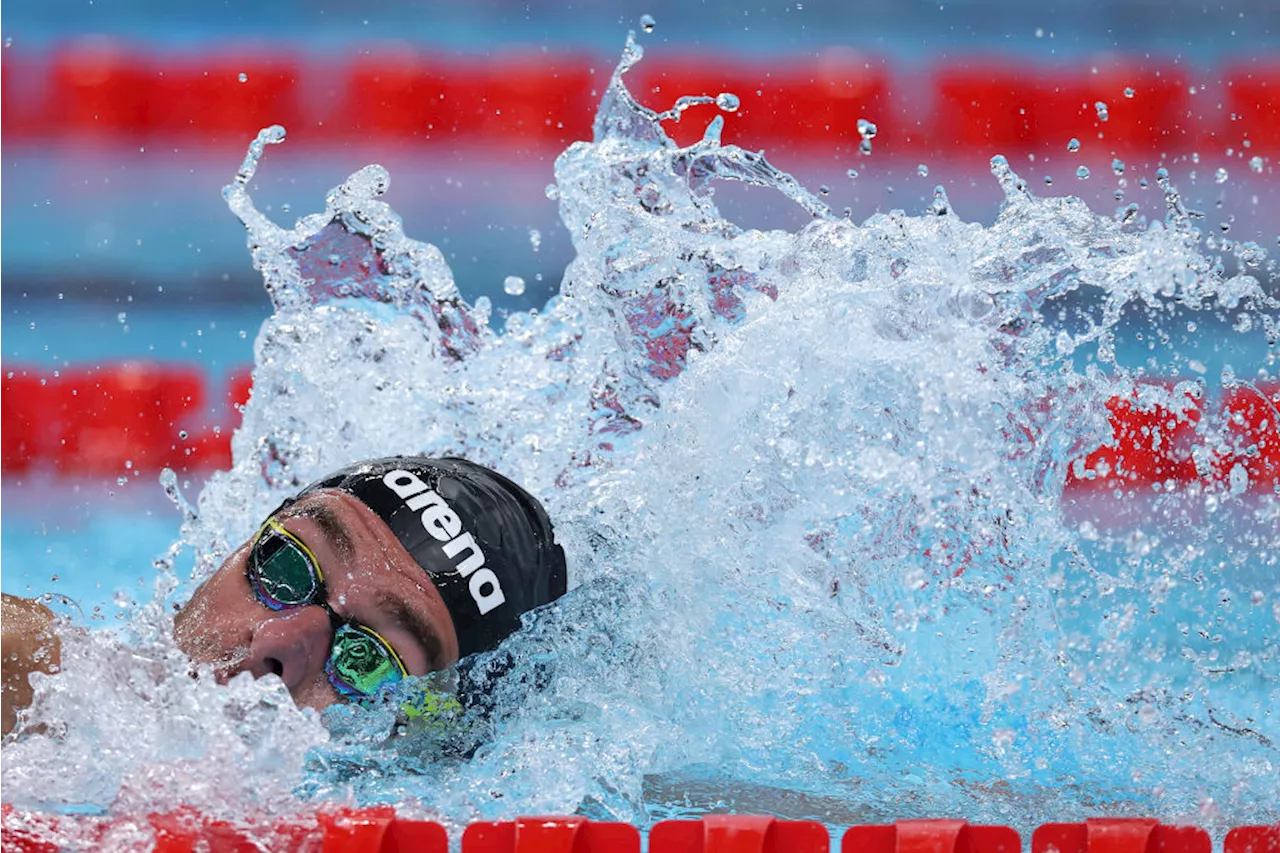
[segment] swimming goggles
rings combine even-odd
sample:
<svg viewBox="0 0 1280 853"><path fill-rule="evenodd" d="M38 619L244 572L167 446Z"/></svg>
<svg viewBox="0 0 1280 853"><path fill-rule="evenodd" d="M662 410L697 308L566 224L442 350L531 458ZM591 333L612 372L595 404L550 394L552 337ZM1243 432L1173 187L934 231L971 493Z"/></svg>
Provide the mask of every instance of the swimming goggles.
<svg viewBox="0 0 1280 853"><path fill-rule="evenodd" d="M258 532L249 554L247 572L249 583L259 601L275 611L311 605L319 606L328 614L333 630L333 641L325 669L329 680L341 696L350 699L360 699L374 695L382 688L402 680L409 674L400 658L383 637L371 628L337 615L328 603L322 572L314 553L293 534L273 519L269 519Z"/></svg>

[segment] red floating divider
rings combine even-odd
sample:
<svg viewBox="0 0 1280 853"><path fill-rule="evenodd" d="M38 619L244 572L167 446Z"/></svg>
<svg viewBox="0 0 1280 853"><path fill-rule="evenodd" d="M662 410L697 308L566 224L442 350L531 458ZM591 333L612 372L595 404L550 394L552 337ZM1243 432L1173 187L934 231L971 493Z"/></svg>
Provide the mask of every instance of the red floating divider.
<svg viewBox="0 0 1280 853"><path fill-rule="evenodd" d="M47 458L53 450L46 442L46 423L40 410L45 392L43 388L44 378L36 369L19 368L5 372L0 392L0 404L3 428L0 432L0 457L5 472L22 472L31 467L33 461Z"/></svg>
<svg viewBox="0 0 1280 853"><path fill-rule="evenodd" d="M239 420L233 415L226 426L215 430L207 424L204 373L198 366L129 362L86 368L47 371L33 367L10 367L2 379L3 431L3 468L6 473L22 472L38 465L49 466L66 476L120 476L129 470L153 472L167 466L180 471L225 467L230 461L230 436ZM248 399L249 374L239 373L232 376L229 391L238 402Z"/></svg>
<svg viewBox="0 0 1280 853"><path fill-rule="evenodd" d="M107 369L69 370L56 379L55 421L61 431L61 448L55 460L61 470L72 475L139 468L153 471L164 465L165 451L178 445L181 428L204 407L204 375L198 367L127 363Z"/></svg>
<svg viewBox="0 0 1280 853"><path fill-rule="evenodd" d="M1099 818L1073 824L1045 824L1035 829L1032 839L1032 853L1211 853L1211 841L1206 831L1199 827L1164 825L1153 819L1141 818Z"/></svg>
<svg viewBox="0 0 1280 853"><path fill-rule="evenodd" d="M672 820L656 823L650 833L649 853L827 853L830 848L830 838L825 827L816 821L786 821L767 816L737 815L708 815L697 821Z"/></svg>
<svg viewBox="0 0 1280 853"><path fill-rule="evenodd" d="M1195 480L1198 476L1191 450L1197 442L1196 427L1203 414L1203 402L1189 394L1175 400L1185 405L1173 408L1158 403L1142 404L1140 389L1133 399L1112 398L1107 405L1114 436L1112 443L1104 445L1069 467L1066 487L1096 490L1129 490L1169 481L1182 485ZM1173 383L1147 383L1171 388Z"/></svg>
<svg viewBox="0 0 1280 853"><path fill-rule="evenodd" d="M861 138L856 127L859 118L884 121L889 111L887 79L881 59L847 49L829 49L808 62L782 61L775 65L742 62L731 58L677 57L649 66L641 64L627 81L641 102L660 111L671 108L679 96L733 94L739 98L740 108L726 116L721 140L754 150L765 147L773 153L813 145L834 154L837 145L856 146ZM701 140L708 123L723 112L713 104L693 106L683 112L680 121L665 122L665 131L682 146Z"/></svg>
<svg viewBox="0 0 1280 853"><path fill-rule="evenodd" d="M302 130L300 141L327 144L395 139L411 142L486 142L507 151L544 150L589 137L594 113L614 59L573 53L549 54L520 49L485 57L435 53L413 44L375 44L358 51L344 68L324 59L288 55L276 45L220 47L194 57L100 35L66 41L45 54L5 51L3 59L3 131L12 139L181 137L240 146L257 128L273 122ZM665 110L681 95L733 93L741 107L726 117L723 140L777 154L804 149L830 156L858 143L857 120L864 117L878 125L877 150L891 157L919 149L949 156L1058 150L1073 136L1126 156L1137 151L1171 156L1215 144L1244 147L1264 156L1280 157L1280 65L1272 61L1225 67L1218 76L1224 91L1219 99L1193 95L1181 65L1130 56L1105 56L1067 65L962 58L926 74L913 67L895 77L884 58L835 47L811 57L760 59L741 55L663 54L635 68L627 83L643 103ZM719 109L704 105L691 108L666 128L682 145L696 141ZM1106 121L1098 114L1097 103L1107 104Z"/></svg>
<svg viewBox="0 0 1280 853"><path fill-rule="evenodd" d="M105 36L93 36L64 44L54 54L49 84L51 120L61 133L72 136L143 136L149 125L149 112L155 105L152 86L154 76L145 55L141 56L127 44Z"/></svg>
<svg viewBox="0 0 1280 853"><path fill-rule="evenodd" d="M549 57L539 54L510 54L483 61L431 56L407 47L376 50L352 63L346 99L338 123L344 133L358 136L385 135L426 140L486 138L511 144L545 143L559 147L590 137L596 97L591 95L593 77L589 58L570 55Z"/></svg>
<svg viewBox="0 0 1280 853"><path fill-rule="evenodd" d="M193 811L150 815L149 820L156 832L156 853L198 853L203 849L231 853L256 853L263 849L330 853L448 853L448 838L443 826L434 822L398 819L393 806L318 812L314 819L297 822L281 821L255 831L248 827L238 827L224 821L206 821Z"/></svg>
<svg viewBox="0 0 1280 853"><path fill-rule="evenodd" d="M1109 150L1116 147L1139 151L1185 150L1203 141L1201 135L1186 136L1189 93L1179 74L1169 68L1157 70L1114 63L1097 68L1030 68L1020 64L987 62L940 71L936 87L939 102L933 117L932 138L941 150L950 145L984 154L1064 149L1070 138L1079 137L1087 145L1101 134ZM1097 104L1106 104L1107 121L1101 120ZM1207 122L1198 120L1189 125L1199 128Z"/></svg>
<svg viewBox="0 0 1280 853"><path fill-rule="evenodd" d="M840 853L1021 853L1021 840L1016 830L1005 826L973 826L962 820L932 819L928 820L903 820L891 825L868 825L851 827L844 833Z"/></svg>
<svg viewBox="0 0 1280 853"><path fill-rule="evenodd" d="M462 853L640 853L640 838L637 829L629 824L608 822L594 822L581 817L552 816L548 817L522 817L512 821L472 823L465 829L462 840Z"/></svg>
<svg viewBox="0 0 1280 853"><path fill-rule="evenodd" d="M1227 84L1227 105L1230 119L1223 142L1228 145L1242 145L1244 140L1250 141L1250 152L1280 161L1280 61L1267 64L1243 66L1228 69L1224 76Z"/></svg>
<svg viewBox="0 0 1280 853"><path fill-rule="evenodd" d="M58 845L52 842L41 840L56 831L56 819L39 813L17 813L10 803L0 804L0 814L2 821L2 846L5 851L15 851L19 853L57 853Z"/></svg>
<svg viewBox="0 0 1280 853"><path fill-rule="evenodd" d="M1232 829L1226 836L1224 843L1224 853L1280 853L1280 823L1270 826L1249 826Z"/></svg>
<svg viewBox="0 0 1280 853"><path fill-rule="evenodd" d="M1219 480L1231 484L1236 468L1248 478L1247 487L1254 491L1271 492L1280 487L1280 382L1236 386L1228 389L1222 400L1222 412L1225 422L1225 452L1218 458L1216 474Z"/></svg>
<svg viewBox="0 0 1280 853"><path fill-rule="evenodd" d="M202 142L219 141L241 145L268 124L280 124L290 129L304 127L304 113L300 100L298 81L301 71L297 62L275 50L268 53L223 51L208 57L154 59L145 132L152 136L194 135Z"/></svg>
<svg viewBox="0 0 1280 853"><path fill-rule="evenodd" d="M251 394L252 372L247 367L231 373L222 394L207 394L203 370L193 365L130 362L60 370L11 365L4 373L2 389L3 425L0 460L7 475L44 467L65 476L119 477L129 470L154 472L165 466L183 472L215 470L230 465L230 437L239 424L239 411ZM1065 488L1069 492L1122 494L1201 482L1268 495L1280 487L1280 381L1232 386L1223 393L1207 439L1199 431L1207 408L1189 384L1187 392L1144 403L1141 385L1130 398L1114 398L1106 403L1114 438L1069 466ZM1205 442L1210 470L1199 472L1192 453ZM205 402L211 395L221 407L220 422L210 422ZM1173 390L1173 380L1145 383ZM677 355L684 354L678 338L673 346Z"/></svg>

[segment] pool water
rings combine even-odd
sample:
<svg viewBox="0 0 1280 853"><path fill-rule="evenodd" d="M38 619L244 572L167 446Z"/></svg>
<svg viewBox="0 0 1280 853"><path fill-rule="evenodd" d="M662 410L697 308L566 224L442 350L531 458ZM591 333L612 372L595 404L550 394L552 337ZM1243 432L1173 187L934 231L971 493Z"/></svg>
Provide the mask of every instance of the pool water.
<svg viewBox="0 0 1280 853"><path fill-rule="evenodd" d="M1276 795L1280 527L1276 493L1207 476L1064 495L1072 466L1109 437L1108 401L1184 414L1185 401L1276 378L1274 263L1236 248L1239 274L1222 273L1204 253L1171 175L1152 175L1163 196L1148 225L1097 215L1076 199L1036 197L1002 157L991 168L1005 201L994 224L968 223L940 189L928 211L878 214L856 225L760 156L718 143L718 119L699 143L680 149L626 89L623 72L643 56L632 41L597 114L594 142L574 144L557 160L553 195L575 247L558 295L541 311L510 315L499 332L487 300L463 300L441 252L412 238L383 198L392 175L371 165L330 192L323 211L284 229L254 206L256 170L289 168L282 129L264 129L224 195L245 225L274 310L256 333L255 392L233 441L232 468L176 489L197 508L153 573L133 574L166 546L181 516L136 481L52 538L5 536L5 559L66 572L53 586L122 620L117 639L100 630L69 641L65 675L40 682L39 713L55 725L5 745L5 798L27 807L134 810L190 805L237 820L250 808L290 813L318 800L398 803L453 824L520 813L572 813L637 822L728 807L840 822L948 814L1027 828L1049 812L1064 821L1105 810L1237 824L1271 819ZM442 727L403 727L391 710L298 712L276 681L190 679L167 634L170 607L285 495L341 463L391 452L461 453L500 470L544 498L570 559L573 590L470 671L494 707ZM810 221L790 231L744 229L720 213L712 189L729 180L789 199ZM1228 447L1229 422L1214 413L1195 421L1206 474ZM100 559L113 579L86 579L77 562ZM1187 380L1173 389L1140 381L1152 375Z"/></svg>

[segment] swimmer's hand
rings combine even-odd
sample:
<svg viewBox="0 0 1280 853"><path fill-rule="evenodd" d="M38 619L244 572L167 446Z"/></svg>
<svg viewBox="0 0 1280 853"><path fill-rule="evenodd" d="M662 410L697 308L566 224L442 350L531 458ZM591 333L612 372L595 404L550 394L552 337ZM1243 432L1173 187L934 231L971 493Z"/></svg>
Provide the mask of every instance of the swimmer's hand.
<svg viewBox="0 0 1280 853"><path fill-rule="evenodd" d="M3 594L0 603L0 656L2 675L2 733L7 734L15 727L17 712L31 705L33 693L28 677L34 671L49 673L57 672L60 662L60 645L58 637L53 628L53 615L47 607L34 601Z"/></svg>

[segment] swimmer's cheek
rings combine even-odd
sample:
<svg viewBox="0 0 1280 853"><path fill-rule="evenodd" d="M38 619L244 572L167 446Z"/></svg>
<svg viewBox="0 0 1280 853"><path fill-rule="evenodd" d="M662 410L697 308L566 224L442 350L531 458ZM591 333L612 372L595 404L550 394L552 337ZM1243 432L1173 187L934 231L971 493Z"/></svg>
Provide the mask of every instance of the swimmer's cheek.
<svg viewBox="0 0 1280 853"><path fill-rule="evenodd" d="M61 658L60 642L53 626L53 613L39 603L5 594L3 598L0 613L0 658L2 662L2 728L5 735L16 726L18 712L30 706L34 692L28 677L33 672L53 673L59 670Z"/></svg>

